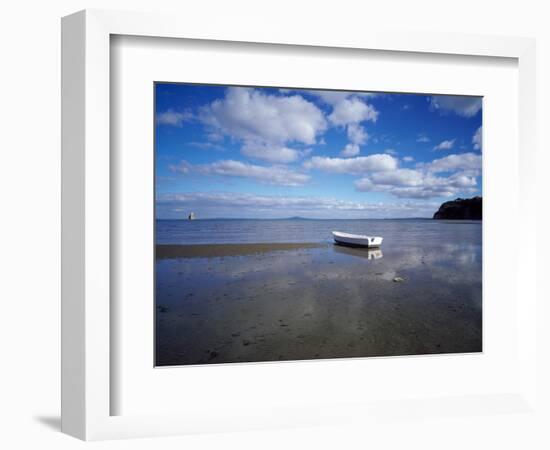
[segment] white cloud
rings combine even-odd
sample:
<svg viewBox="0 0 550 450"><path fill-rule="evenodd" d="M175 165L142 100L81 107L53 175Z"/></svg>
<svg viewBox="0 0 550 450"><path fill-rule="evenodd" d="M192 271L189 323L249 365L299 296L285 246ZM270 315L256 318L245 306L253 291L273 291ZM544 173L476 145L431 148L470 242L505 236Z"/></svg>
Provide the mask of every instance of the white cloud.
<svg viewBox="0 0 550 450"><path fill-rule="evenodd" d="M350 124L357 124L363 121L369 121L376 122L379 112L372 106L364 102L358 98L353 97L351 98L345 98L334 105L332 112L328 117L331 122L335 125L344 126Z"/></svg>
<svg viewBox="0 0 550 450"><path fill-rule="evenodd" d="M243 153L258 159L274 162L284 163L294 161L299 154L292 151L287 144L292 143L297 143L310 145L315 144L317 137L328 127L325 118L321 110L314 104L297 95L283 96L267 95L260 91L250 88L231 87L227 89L224 98L216 100L200 109L199 119L215 133L227 136L242 143Z"/></svg>
<svg viewBox="0 0 550 450"><path fill-rule="evenodd" d="M453 113L462 117L469 118L475 116L482 108L482 97L463 96L435 95L429 98L431 110L440 112L442 114Z"/></svg>
<svg viewBox="0 0 550 450"><path fill-rule="evenodd" d="M157 114L156 119L157 124L164 125L168 125L172 126L181 127L183 122L191 120L194 116L189 112L177 112L170 109L166 111Z"/></svg>
<svg viewBox="0 0 550 450"><path fill-rule="evenodd" d="M479 150L483 149L482 148L482 126L480 126L476 131L473 136L472 138L472 142L474 149Z"/></svg>
<svg viewBox="0 0 550 450"><path fill-rule="evenodd" d="M325 103L333 106L349 97L352 93L344 91L308 91L309 94L318 97Z"/></svg>
<svg viewBox="0 0 550 450"><path fill-rule="evenodd" d="M394 149L389 148L384 150L384 153L395 156L396 155L399 153Z"/></svg>
<svg viewBox="0 0 550 450"><path fill-rule="evenodd" d="M438 150L449 150L453 148L455 143L456 139L451 139L453 140L445 140L436 145L433 149L437 151Z"/></svg>
<svg viewBox="0 0 550 450"><path fill-rule="evenodd" d="M329 122L334 126L340 126L345 128L348 136L349 142L342 151L341 155L347 157L357 156L360 152L360 146L366 144L369 136L364 127L359 124L362 122L369 121L376 122L379 112L371 105L366 102L362 99L376 97L379 94L364 92L332 91L315 91L317 90L306 91L302 90L301 93L316 97L326 104L331 106L332 110L328 117ZM279 91L287 94L287 90Z"/></svg>
<svg viewBox="0 0 550 450"><path fill-rule="evenodd" d="M409 169L399 169L394 171L377 173L371 175L355 181L355 186L358 191L381 192L389 193L400 198L410 198L423 199L456 196L459 192L472 193L477 192L477 182L475 176L464 174L466 173L456 173L448 177L442 177L436 176L429 172Z"/></svg>
<svg viewBox="0 0 550 450"><path fill-rule="evenodd" d="M301 155L300 151L283 146L275 145L267 143L255 142L245 142L241 149L242 154L252 158L264 160L273 163L288 163L296 161Z"/></svg>
<svg viewBox="0 0 550 450"><path fill-rule="evenodd" d="M347 126L347 135L350 142L345 147L341 152L341 156L346 157L353 157L359 155L360 151L360 146L366 143L368 139L368 134L365 130L360 124L352 123Z"/></svg>
<svg viewBox="0 0 550 450"><path fill-rule="evenodd" d="M185 193L159 194L157 198L158 209L162 215L169 217L181 217L183 211L193 210L200 217L282 217L299 216L319 218L334 218L335 216L343 218L390 217L416 217L423 216L430 217L437 209L438 203L402 201L394 202L367 202L344 200L327 197L263 195L229 192L193 192Z"/></svg>
<svg viewBox="0 0 550 450"><path fill-rule="evenodd" d="M183 174L189 174L193 168L192 164L184 160L182 160L179 164L175 165L169 165L168 167L171 172Z"/></svg>
<svg viewBox="0 0 550 450"><path fill-rule="evenodd" d="M426 134L422 133L421 133L417 135L417 137L416 142L421 143L425 143L430 142L430 139Z"/></svg>
<svg viewBox="0 0 550 450"><path fill-rule="evenodd" d="M356 144L348 143L345 147L341 152L341 156L348 158L357 156L360 152L360 146Z"/></svg>
<svg viewBox="0 0 550 450"><path fill-rule="evenodd" d="M427 170L433 173L462 170L469 171L473 171L477 172L481 170L482 164L482 156L472 153L464 153L462 154L452 154L440 159L436 159L426 165Z"/></svg>
<svg viewBox="0 0 550 450"><path fill-rule="evenodd" d="M364 192L384 192L400 198L422 199L452 197L462 194L473 194L478 192L477 177L480 173L481 167L481 156L471 153L455 154L434 160L430 163L418 163L416 169L399 168L389 171L370 173L355 181L356 190ZM450 172L449 176L440 176L436 174Z"/></svg>
<svg viewBox="0 0 550 450"><path fill-rule="evenodd" d="M363 127L357 124L349 124L347 127L347 132L348 138L352 144L361 145L365 144L368 139L368 134Z"/></svg>
<svg viewBox="0 0 550 450"><path fill-rule="evenodd" d="M394 171L374 173L355 181L355 188L360 191L386 192L400 198L411 198L422 199L452 197L462 194L474 194L478 192L477 177L480 173L481 167L481 156L471 153L455 154L427 163L417 164L417 169L408 169L400 168ZM451 172L450 176L438 176L437 173Z"/></svg>
<svg viewBox="0 0 550 450"><path fill-rule="evenodd" d="M361 156L353 158L335 158L315 156L304 162L305 169L318 169L327 172L336 173L359 174L364 174L370 172L394 170L398 167L398 160L392 156L387 154L376 154L367 156Z"/></svg>
<svg viewBox="0 0 550 450"><path fill-rule="evenodd" d="M410 156L406 156L401 159L405 162L410 162L414 161L414 158Z"/></svg>
<svg viewBox="0 0 550 450"><path fill-rule="evenodd" d="M334 106L342 101L351 97L362 98L373 98L378 96L381 94L370 92L363 92L341 91L326 91L313 90L309 91L304 91L309 94L320 98L324 102L329 105Z"/></svg>
<svg viewBox="0 0 550 450"><path fill-rule="evenodd" d="M370 179L375 183L379 185L415 186L422 184L423 178L422 173L416 170L410 169L399 169L392 171L375 173L370 176Z"/></svg>
<svg viewBox="0 0 550 450"><path fill-rule="evenodd" d="M193 165L186 161L182 161L177 165L168 166L170 170L177 173L186 174L193 172L208 175L214 175L228 177L250 178L263 183L275 185L295 187L304 185L310 180L310 176L306 174L292 170L282 166L277 166L265 167L233 160L221 160L208 164Z"/></svg>

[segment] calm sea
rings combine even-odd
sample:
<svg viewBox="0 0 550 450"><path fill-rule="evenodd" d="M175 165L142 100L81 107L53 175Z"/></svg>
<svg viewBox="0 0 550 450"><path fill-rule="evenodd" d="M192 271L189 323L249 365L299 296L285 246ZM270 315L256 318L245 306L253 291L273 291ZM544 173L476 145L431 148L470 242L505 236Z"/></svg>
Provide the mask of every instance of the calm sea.
<svg viewBox="0 0 550 450"><path fill-rule="evenodd" d="M243 256L159 259L156 263L156 363L162 365L199 364L227 362L290 360L412 354L480 352L482 347L482 222L419 220L157 220L157 242L165 244L260 243L327 243L319 246L285 251L260 252ZM384 236L384 242L375 259L369 252L330 244L333 230Z"/></svg>
<svg viewBox="0 0 550 450"><path fill-rule="evenodd" d="M304 220L298 219L270 220L236 219L205 219L192 221L184 220L156 220L156 243L161 244L202 244L225 243L282 243L287 242L312 243L325 243L332 242L332 230L360 234L384 236L384 248L395 245L404 246L412 246L449 243L460 243L477 246L481 246L482 226L480 221L438 221L427 219L351 220Z"/></svg>

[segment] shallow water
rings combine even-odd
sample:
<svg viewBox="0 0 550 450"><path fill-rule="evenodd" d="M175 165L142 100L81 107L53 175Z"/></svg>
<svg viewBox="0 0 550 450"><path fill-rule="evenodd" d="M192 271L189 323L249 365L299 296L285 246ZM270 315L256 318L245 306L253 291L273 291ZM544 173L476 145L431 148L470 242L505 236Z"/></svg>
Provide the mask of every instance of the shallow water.
<svg viewBox="0 0 550 450"><path fill-rule="evenodd" d="M322 242L320 247L263 251L252 254L202 257L158 259L156 265L156 365L206 364L210 363L447 353L478 352L482 350L482 270L481 223L393 220L383 221L245 221L250 233L240 233L237 220L221 224L216 221L203 221L157 224L159 243L202 243L213 229L224 230L216 234L217 242L267 242L261 238L270 229L283 242ZM380 253L336 246L329 242L331 229L383 235L385 239Z"/></svg>
<svg viewBox="0 0 550 450"><path fill-rule="evenodd" d="M384 246L389 245L405 246L421 243L425 245L440 242L454 242L461 237L466 241L473 244L481 244L481 221L440 221L425 219L351 220L294 220L290 219L276 220L210 219L212 220L156 220L156 244L163 244L262 243L305 242L325 243L332 242L332 231L340 231L358 234L377 235L385 237Z"/></svg>

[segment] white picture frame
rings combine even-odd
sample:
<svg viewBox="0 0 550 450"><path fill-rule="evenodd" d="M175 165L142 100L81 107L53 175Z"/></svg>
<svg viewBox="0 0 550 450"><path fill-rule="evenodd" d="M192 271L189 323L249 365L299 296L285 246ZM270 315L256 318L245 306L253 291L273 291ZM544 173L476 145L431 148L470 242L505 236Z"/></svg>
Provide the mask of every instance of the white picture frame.
<svg viewBox="0 0 550 450"><path fill-rule="evenodd" d="M517 60L519 77L519 170L520 176L518 198L523 199L518 206L522 219L520 232L523 237L522 258L518 263L517 286L522 298L518 310L518 350L521 363L516 391L481 399L481 395L458 401L449 398L437 400L436 410L451 409L466 414L475 411L493 412L505 404L520 411L535 407L536 391L536 295L534 283L529 283L535 259L536 243L533 186L530 179L535 163L535 45L533 39L426 33L398 33L372 30L358 34L352 32L332 36L295 30L276 30L257 29L252 25L235 29L229 24L217 24L214 30L191 17L176 17L169 15L87 10L65 17L62 23L62 173L62 430L66 433L87 440L155 436L214 431L252 429L335 421L346 417L365 418L388 413L389 406L378 401L370 405L347 403L333 407L330 414L316 414L315 404L297 410L280 408L272 414L259 414L253 422L240 424L236 421L202 414L111 415L111 394L114 388L110 376L112 327L110 305L111 282L110 275L111 241L110 180L113 175L110 169L110 36L115 35L294 45L329 48L333 51L348 49L362 49L423 54L440 54L510 58Z"/></svg>

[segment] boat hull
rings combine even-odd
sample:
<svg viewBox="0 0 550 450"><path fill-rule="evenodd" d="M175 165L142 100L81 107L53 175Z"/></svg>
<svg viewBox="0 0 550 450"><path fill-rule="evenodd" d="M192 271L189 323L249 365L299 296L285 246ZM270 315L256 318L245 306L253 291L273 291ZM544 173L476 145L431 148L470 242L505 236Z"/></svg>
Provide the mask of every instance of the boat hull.
<svg viewBox="0 0 550 450"><path fill-rule="evenodd" d="M333 237L336 244L353 247L377 248L381 246L383 238L381 237L375 237L356 235L347 234L345 233L333 232Z"/></svg>

